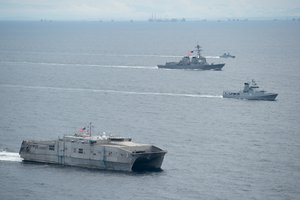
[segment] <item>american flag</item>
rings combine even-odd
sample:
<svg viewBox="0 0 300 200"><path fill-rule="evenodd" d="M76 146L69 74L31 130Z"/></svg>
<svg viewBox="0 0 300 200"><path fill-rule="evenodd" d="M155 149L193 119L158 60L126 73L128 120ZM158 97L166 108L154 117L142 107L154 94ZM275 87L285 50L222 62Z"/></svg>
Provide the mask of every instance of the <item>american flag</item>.
<svg viewBox="0 0 300 200"><path fill-rule="evenodd" d="M188 56L191 56L192 55L194 51L188 51Z"/></svg>
<svg viewBox="0 0 300 200"><path fill-rule="evenodd" d="M81 132L81 133L85 131L86 129L86 127L84 127L80 129L79 132Z"/></svg>

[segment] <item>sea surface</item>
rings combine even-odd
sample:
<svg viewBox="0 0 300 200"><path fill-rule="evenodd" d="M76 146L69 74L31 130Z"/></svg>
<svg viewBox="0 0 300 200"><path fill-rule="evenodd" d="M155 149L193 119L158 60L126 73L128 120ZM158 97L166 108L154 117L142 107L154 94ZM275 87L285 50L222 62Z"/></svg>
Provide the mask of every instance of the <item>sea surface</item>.
<svg viewBox="0 0 300 200"><path fill-rule="evenodd" d="M214 200L295 200L300 198L300 21L188 22L182 23L116 22L54 22L0 22L0 200L7 200L53 200L114 199L131 200L150 199L173 200L193 199ZM168 151L163 162L162 172L130 173L97 170L42 164L23 163L18 154L22 140L35 139L56 139L66 134L71 134L89 123L93 123L95 132L132 137L134 142L154 144ZM177 61L198 44L203 48L202 54L208 57L208 62L226 63L222 71L166 70L157 68L156 64L163 64L168 61ZM255 79L261 88L279 94L276 101L252 101L221 98L223 90L238 90L243 87L243 83ZM224 59L217 57L228 51L237 58Z"/></svg>

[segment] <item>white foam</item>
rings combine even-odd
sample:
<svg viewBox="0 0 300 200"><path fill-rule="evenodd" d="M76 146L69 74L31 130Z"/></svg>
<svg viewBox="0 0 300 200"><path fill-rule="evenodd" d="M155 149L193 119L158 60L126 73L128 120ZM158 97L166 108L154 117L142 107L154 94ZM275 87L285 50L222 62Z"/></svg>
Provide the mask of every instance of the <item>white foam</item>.
<svg viewBox="0 0 300 200"><path fill-rule="evenodd" d="M41 65L58 66L75 66L92 67L110 68L116 68L141 69L158 69L158 67L156 66L146 66L128 65L105 65L89 64L71 63L61 63L43 62L39 62L21 61L1 61L1 63L7 63L24 64L28 64Z"/></svg>
<svg viewBox="0 0 300 200"><path fill-rule="evenodd" d="M172 93L152 92L147 92L127 91L116 90L104 89L98 89L78 88L69 88L57 87L37 86L16 85L9 84L0 84L0 87L22 88L28 89L32 89L51 90L56 90L80 92L90 92L109 93L125 94L134 95L150 95L165 96L184 97L206 98L222 98L222 96L220 95L200 94L192 94L176 93Z"/></svg>
<svg viewBox="0 0 300 200"><path fill-rule="evenodd" d="M4 151L0 151L0 161L6 161L21 162L23 160L20 156L19 153L11 152Z"/></svg>
<svg viewBox="0 0 300 200"><path fill-rule="evenodd" d="M117 57L156 57L167 58L169 57L174 58L178 58L183 56L170 55L166 55L150 54L118 54L120 55L112 54L87 54L90 55L97 55L102 56Z"/></svg>
<svg viewBox="0 0 300 200"><path fill-rule="evenodd" d="M220 58L220 56L203 56L206 58Z"/></svg>
<svg viewBox="0 0 300 200"><path fill-rule="evenodd" d="M31 54L42 54L47 55L51 54L60 55L73 55L94 56L113 57L163 57L161 58L170 57L181 57L183 56L172 55L154 54L123 54L105 53L92 53L86 52L88 53L80 52L50 52L32 51L28 51L24 52L22 51L18 51L14 50L13 52L15 53L19 53L24 54L24 53ZM0 52L12 53L12 51L0 50Z"/></svg>

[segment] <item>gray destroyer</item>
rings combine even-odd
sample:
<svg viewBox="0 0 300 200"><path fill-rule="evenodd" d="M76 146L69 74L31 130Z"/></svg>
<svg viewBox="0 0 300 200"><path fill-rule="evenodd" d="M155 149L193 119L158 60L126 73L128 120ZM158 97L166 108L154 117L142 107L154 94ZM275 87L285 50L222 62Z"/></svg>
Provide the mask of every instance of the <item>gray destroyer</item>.
<svg viewBox="0 0 300 200"><path fill-rule="evenodd" d="M75 134L54 140L43 141L31 140L23 141L19 153L23 161L28 161L44 163L50 163L64 165L108 170L129 171L157 171L161 170L161 166L165 155L167 152L153 145L147 144L140 144L132 142L131 138L107 136L105 134L96 136L92 136L91 131L91 125L89 131L85 128Z"/></svg>
<svg viewBox="0 0 300 200"><path fill-rule="evenodd" d="M263 90L260 90L259 87L253 79L252 82L248 82L244 83L244 89L240 91L224 91L223 94L223 98L234 98L238 99L257 100L263 100L274 101L278 94L274 93L270 93Z"/></svg>
<svg viewBox="0 0 300 200"><path fill-rule="evenodd" d="M196 47L196 51L197 55L190 58L190 56L185 56L178 62L168 62L164 65L158 65L158 68L175 69L181 69L200 70L222 70L225 64L223 63L219 64L215 64L211 63L212 64L207 63L206 58L201 55L201 51L202 51L201 47L198 44ZM195 51L191 51L192 54Z"/></svg>

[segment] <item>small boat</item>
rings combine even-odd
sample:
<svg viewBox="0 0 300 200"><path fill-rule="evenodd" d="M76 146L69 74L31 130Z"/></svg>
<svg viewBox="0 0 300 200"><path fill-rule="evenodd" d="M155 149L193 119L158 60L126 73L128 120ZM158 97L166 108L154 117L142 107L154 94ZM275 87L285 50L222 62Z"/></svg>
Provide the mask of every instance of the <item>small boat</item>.
<svg viewBox="0 0 300 200"><path fill-rule="evenodd" d="M223 94L223 98L233 98L238 99L257 100L263 100L274 101L278 95L277 93L270 93L263 90L260 90L259 87L253 79L252 82L248 82L244 83L244 89L240 91L224 91Z"/></svg>
<svg viewBox="0 0 300 200"><path fill-rule="evenodd" d="M222 58L235 58L235 56L234 56L229 53L224 53L224 54L219 57Z"/></svg>
<svg viewBox="0 0 300 200"><path fill-rule="evenodd" d="M37 140L23 140L19 153L24 162L29 161L43 163L49 163L62 165L101 169L106 170L129 171L157 171L161 170L161 166L165 155L168 152L150 144L141 144L132 142L132 138L123 137L107 136L105 134L94 136L91 131L91 122L89 128L82 128L73 135L64 136L61 138L54 140L47 140L43 141Z"/></svg>

